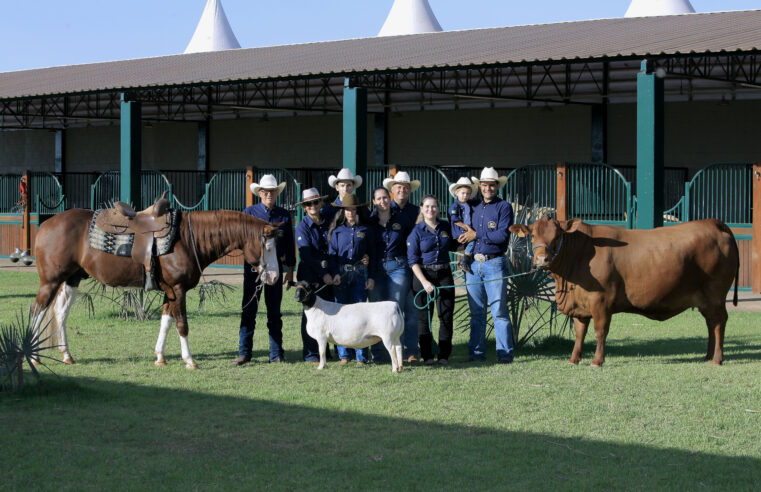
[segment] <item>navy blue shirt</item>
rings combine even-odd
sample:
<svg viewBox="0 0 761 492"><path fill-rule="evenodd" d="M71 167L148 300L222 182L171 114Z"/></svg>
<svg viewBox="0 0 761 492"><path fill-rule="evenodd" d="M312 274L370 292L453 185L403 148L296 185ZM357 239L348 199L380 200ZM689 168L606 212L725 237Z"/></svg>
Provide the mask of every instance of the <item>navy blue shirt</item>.
<svg viewBox="0 0 761 492"><path fill-rule="evenodd" d="M274 224L282 222L278 230L276 242L276 249L278 258L288 267L292 268L296 265L293 229L291 217L290 213L282 207L276 206L269 210L262 202L245 208L242 212Z"/></svg>
<svg viewBox="0 0 761 492"><path fill-rule="evenodd" d="M419 215L420 209L419 207L408 202L403 209L393 200L391 202L391 207L392 211L396 210L396 211L400 212L406 216L410 223L414 225L417 221Z"/></svg>
<svg viewBox="0 0 761 492"><path fill-rule="evenodd" d="M445 263L449 263L449 252L456 250L458 243L451 235L451 228L449 222L445 221L440 221L437 225L435 233L430 231L427 225L423 222L418 223L412 230L407 240L407 252L408 262L410 266L417 264L428 265Z"/></svg>
<svg viewBox="0 0 761 492"><path fill-rule="evenodd" d="M473 206L479 203L478 201L470 200L464 203L459 202L459 200L455 199L448 211L449 218L451 223L452 235L456 240L459 236L466 231L460 227L455 225L456 222L461 222L472 227L472 212Z"/></svg>
<svg viewBox="0 0 761 492"><path fill-rule="evenodd" d="M413 225L404 214L397 209L391 209L391 215L385 227L380 225L379 218L377 214L377 209L373 211L370 221L375 233L377 244L377 252L379 259L392 259L398 257L406 257L407 251L406 240L412 229Z"/></svg>
<svg viewBox="0 0 761 492"><path fill-rule="evenodd" d="M296 228L296 243L298 247L299 253L298 279L314 282L321 282L323 276L327 273L328 247L327 237L329 228L329 222L323 218L322 224L317 225L307 214Z"/></svg>
<svg viewBox="0 0 761 492"><path fill-rule="evenodd" d="M334 276L342 272L339 267L348 264L358 264L366 253L369 257L369 277L375 279L377 271L376 240L372 226L360 225L350 226L347 221L333 229L329 239L328 262L329 272Z"/></svg>
<svg viewBox="0 0 761 492"><path fill-rule="evenodd" d="M474 254L504 254L507 250L510 235L509 228L513 223L513 210L511 204L496 196L490 203L481 202L473 208L472 221L472 226L476 233Z"/></svg>

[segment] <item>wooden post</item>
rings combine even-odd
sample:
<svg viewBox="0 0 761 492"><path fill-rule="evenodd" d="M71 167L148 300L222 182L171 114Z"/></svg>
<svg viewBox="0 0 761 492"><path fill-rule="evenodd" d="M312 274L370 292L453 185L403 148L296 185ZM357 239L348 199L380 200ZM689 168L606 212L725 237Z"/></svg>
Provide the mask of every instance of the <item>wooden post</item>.
<svg viewBox="0 0 761 492"><path fill-rule="evenodd" d="M755 162L753 168L753 202L752 231L752 252L751 277L752 291L755 293L761 293L761 162Z"/></svg>
<svg viewBox="0 0 761 492"><path fill-rule="evenodd" d="M22 192L21 197L23 209L22 226L22 251L27 252L31 252L31 198L34 194L31 188L30 172L26 171L21 180L26 189L26 193Z"/></svg>
<svg viewBox="0 0 761 492"><path fill-rule="evenodd" d="M557 175L556 190L556 219L560 221L568 220L567 205L567 166L566 162L557 162L557 170L556 177Z"/></svg>
<svg viewBox="0 0 761 492"><path fill-rule="evenodd" d="M246 207L252 206L254 203L254 196L251 186L255 181L254 167L247 167L246 171L245 198Z"/></svg>

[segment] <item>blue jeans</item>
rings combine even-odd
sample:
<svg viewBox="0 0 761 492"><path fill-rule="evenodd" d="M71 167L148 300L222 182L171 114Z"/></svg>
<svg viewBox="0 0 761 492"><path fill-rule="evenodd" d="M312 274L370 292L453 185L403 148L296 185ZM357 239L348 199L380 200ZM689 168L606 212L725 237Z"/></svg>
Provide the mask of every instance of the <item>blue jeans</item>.
<svg viewBox="0 0 761 492"><path fill-rule="evenodd" d="M346 273L341 279L341 283L337 286L333 286L333 290L335 298L335 302L343 304L352 304L360 302L365 302L367 293L365 289L365 276L366 268L361 266L358 270ZM356 351L356 360L359 362L367 362L368 349L352 349L339 345L337 346L340 359L352 359L352 352Z"/></svg>
<svg viewBox="0 0 761 492"><path fill-rule="evenodd" d="M244 262L243 306L239 331L239 356L251 357L252 353L256 316L261 298L263 295L267 310L267 325L269 333L269 361L284 357L284 350L282 344L282 326L281 303L283 292L282 275L274 285L264 285L263 290L256 299L253 295L260 283L256 281L258 273L252 272L250 264Z"/></svg>
<svg viewBox="0 0 761 492"><path fill-rule="evenodd" d="M374 288L370 293L370 300L374 302L385 301L396 301L403 311L411 288L411 277L412 273L405 258L381 261L383 268ZM417 314L413 308L412 317L404 312L404 330L401 337L404 358L417 354L418 335L417 330ZM390 357L383 343L379 342L371 347L373 360L377 362L390 362Z"/></svg>
<svg viewBox="0 0 761 492"><path fill-rule="evenodd" d="M481 284L467 286L469 307L471 316L470 327L470 339L468 345L470 357L475 360L486 360L486 308L488 303L494 322L494 329L496 337L496 349L498 361L511 361L514 356L514 346L512 326L509 318L506 299L506 280L502 279ZM471 267L474 273L466 275L466 283L482 282L507 276L506 256L501 256L482 263L474 262Z"/></svg>

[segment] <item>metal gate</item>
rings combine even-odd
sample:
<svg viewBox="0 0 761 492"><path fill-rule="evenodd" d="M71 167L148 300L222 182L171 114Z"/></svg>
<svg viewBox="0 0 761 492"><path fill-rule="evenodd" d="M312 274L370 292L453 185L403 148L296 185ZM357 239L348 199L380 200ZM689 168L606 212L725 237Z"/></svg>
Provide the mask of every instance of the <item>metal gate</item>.
<svg viewBox="0 0 761 492"><path fill-rule="evenodd" d="M115 201L119 201L121 196L121 173L118 171L110 171L101 175L91 187L91 210L110 207ZM151 206L166 190L168 199L173 203L172 186L163 174L158 171L152 170L143 170L140 177L141 183L140 203L136 204L132 204L136 209L141 210Z"/></svg>
<svg viewBox="0 0 761 492"><path fill-rule="evenodd" d="M523 166L516 169L509 174L506 184L502 192L502 197L513 204L514 208L524 205L541 209L543 215L557 216L556 204L557 200L557 165L553 163L539 163Z"/></svg>
<svg viewBox="0 0 761 492"><path fill-rule="evenodd" d="M618 170L606 164L594 163L567 163L567 190L568 218L576 217L593 224L622 225L632 229L634 225L632 210L633 204L631 185Z"/></svg>

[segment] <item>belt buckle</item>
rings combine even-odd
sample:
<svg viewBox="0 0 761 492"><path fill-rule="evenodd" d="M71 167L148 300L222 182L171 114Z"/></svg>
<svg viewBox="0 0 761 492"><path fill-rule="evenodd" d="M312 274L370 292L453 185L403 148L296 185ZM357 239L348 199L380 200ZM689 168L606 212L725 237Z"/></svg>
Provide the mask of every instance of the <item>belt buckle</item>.
<svg viewBox="0 0 761 492"><path fill-rule="evenodd" d="M348 264L346 265L344 265L344 270L347 272L353 272L355 269L354 265Z"/></svg>
<svg viewBox="0 0 761 492"><path fill-rule="evenodd" d="M474 255L474 260L480 263L487 261L487 259L486 255L479 253Z"/></svg>

